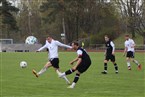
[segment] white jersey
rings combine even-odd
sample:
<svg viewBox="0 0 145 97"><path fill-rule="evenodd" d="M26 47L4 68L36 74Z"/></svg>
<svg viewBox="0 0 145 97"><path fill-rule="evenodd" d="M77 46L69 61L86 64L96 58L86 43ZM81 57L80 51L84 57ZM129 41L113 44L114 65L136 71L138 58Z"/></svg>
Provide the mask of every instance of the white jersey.
<svg viewBox="0 0 145 97"><path fill-rule="evenodd" d="M61 43L61 42L53 40L52 40L50 44L46 39L46 44L42 47L39 49L37 50L40 51L46 48L49 50L49 59L58 58L58 46L68 48L72 48L72 47Z"/></svg>
<svg viewBox="0 0 145 97"><path fill-rule="evenodd" d="M131 51L134 52L135 51L134 48L135 42L131 39L129 39L125 41L125 46L127 49L127 51Z"/></svg>

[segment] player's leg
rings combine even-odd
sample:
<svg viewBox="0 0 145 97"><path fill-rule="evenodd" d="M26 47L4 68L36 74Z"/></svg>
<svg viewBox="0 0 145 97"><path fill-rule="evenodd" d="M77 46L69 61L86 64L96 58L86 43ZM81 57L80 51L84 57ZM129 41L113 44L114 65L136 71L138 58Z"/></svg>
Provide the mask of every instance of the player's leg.
<svg viewBox="0 0 145 97"><path fill-rule="evenodd" d="M100 73L104 74L107 74L107 66L108 60L106 58L104 61L104 71Z"/></svg>
<svg viewBox="0 0 145 97"><path fill-rule="evenodd" d="M118 66L116 62L115 61L111 62L114 64L115 72L117 75L118 73Z"/></svg>
<svg viewBox="0 0 145 97"><path fill-rule="evenodd" d="M44 73L48 68L52 66L53 65L49 62L48 61L45 65L38 73L33 69L33 71L32 71L35 76L38 77Z"/></svg>
<svg viewBox="0 0 145 97"><path fill-rule="evenodd" d="M58 77L61 73L59 67L59 59L57 58L53 58L55 59L51 60L51 63L55 70L58 75ZM65 79L66 83L69 84L70 84L70 82L66 77L66 76L61 77L64 79Z"/></svg>
<svg viewBox="0 0 145 97"><path fill-rule="evenodd" d="M133 62L138 66L138 70L141 70L141 65L138 61L133 58L131 58L132 62Z"/></svg>
<svg viewBox="0 0 145 97"><path fill-rule="evenodd" d="M74 78L74 79L73 83L67 88L74 88L79 79L81 73L82 74L84 72L90 67L91 63L92 62L89 62L82 64L76 68L77 72Z"/></svg>
<svg viewBox="0 0 145 97"><path fill-rule="evenodd" d="M67 87L70 88L74 88L79 79L81 73L77 71L77 72L74 78L73 83L69 86Z"/></svg>
<svg viewBox="0 0 145 97"><path fill-rule="evenodd" d="M116 75L117 73L118 75L118 66L116 62L115 61L115 56L113 55L112 54L111 61L114 65Z"/></svg>
<svg viewBox="0 0 145 97"><path fill-rule="evenodd" d="M70 82L67 78L66 75L61 75L64 73L60 73L62 72L57 68L55 68L56 72L60 78L62 78L67 82L65 83L70 84Z"/></svg>
<svg viewBox="0 0 145 97"><path fill-rule="evenodd" d="M130 58L132 57L132 52L130 51L128 51L126 57L126 59L128 70L131 70Z"/></svg>
<svg viewBox="0 0 145 97"><path fill-rule="evenodd" d="M65 72L57 74L60 76L58 77L61 77L72 74L72 73L76 71L72 69L70 69Z"/></svg>
<svg viewBox="0 0 145 97"><path fill-rule="evenodd" d="M130 58L128 56L126 59L128 70L131 70Z"/></svg>

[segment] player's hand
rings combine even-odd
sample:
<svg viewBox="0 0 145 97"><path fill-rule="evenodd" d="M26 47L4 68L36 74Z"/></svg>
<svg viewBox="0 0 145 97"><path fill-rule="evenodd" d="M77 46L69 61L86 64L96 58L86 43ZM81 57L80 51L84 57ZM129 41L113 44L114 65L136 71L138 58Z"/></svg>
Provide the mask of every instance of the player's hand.
<svg viewBox="0 0 145 97"><path fill-rule="evenodd" d="M72 62L74 61L70 62L70 63L72 66L74 62Z"/></svg>
<svg viewBox="0 0 145 97"><path fill-rule="evenodd" d="M112 51L112 55L115 55L114 51L113 53Z"/></svg>

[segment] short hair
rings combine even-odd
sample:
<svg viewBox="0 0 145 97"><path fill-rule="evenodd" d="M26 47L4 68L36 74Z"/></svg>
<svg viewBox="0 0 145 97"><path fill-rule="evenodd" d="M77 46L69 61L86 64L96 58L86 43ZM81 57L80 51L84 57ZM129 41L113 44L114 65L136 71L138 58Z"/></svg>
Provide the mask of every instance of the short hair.
<svg viewBox="0 0 145 97"><path fill-rule="evenodd" d="M75 41L71 43L75 44L73 45L79 46L79 43Z"/></svg>
<svg viewBox="0 0 145 97"><path fill-rule="evenodd" d="M126 34L125 37L129 37L129 34Z"/></svg>
<svg viewBox="0 0 145 97"><path fill-rule="evenodd" d="M106 35L103 37L107 37L110 38L108 37L110 36Z"/></svg>

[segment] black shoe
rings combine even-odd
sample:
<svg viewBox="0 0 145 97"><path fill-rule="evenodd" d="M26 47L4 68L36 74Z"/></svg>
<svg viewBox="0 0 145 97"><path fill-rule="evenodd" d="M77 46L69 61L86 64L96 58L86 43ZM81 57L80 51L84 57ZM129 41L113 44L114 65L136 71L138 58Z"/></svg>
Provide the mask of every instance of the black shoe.
<svg viewBox="0 0 145 97"><path fill-rule="evenodd" d="M107 72L103 71L104 72L100 72L103 74L107 74Z"/></svg>

